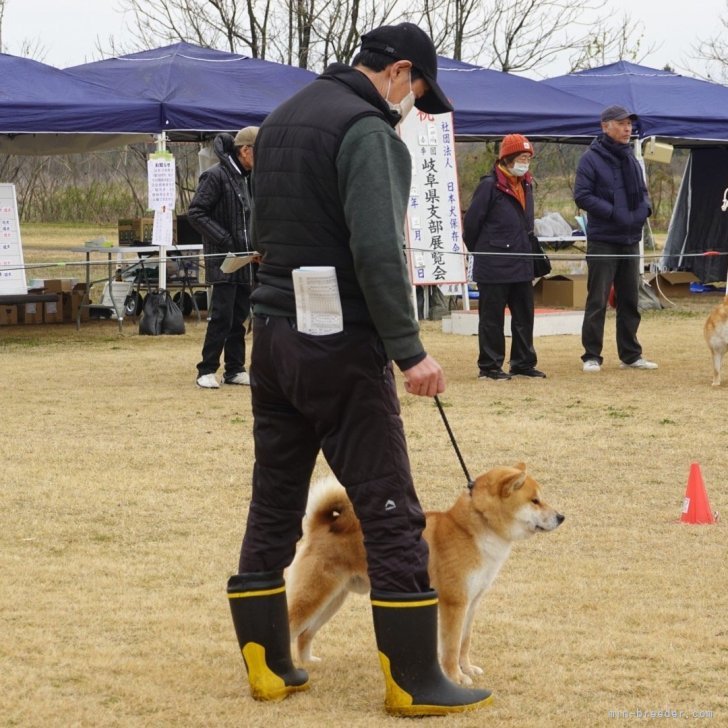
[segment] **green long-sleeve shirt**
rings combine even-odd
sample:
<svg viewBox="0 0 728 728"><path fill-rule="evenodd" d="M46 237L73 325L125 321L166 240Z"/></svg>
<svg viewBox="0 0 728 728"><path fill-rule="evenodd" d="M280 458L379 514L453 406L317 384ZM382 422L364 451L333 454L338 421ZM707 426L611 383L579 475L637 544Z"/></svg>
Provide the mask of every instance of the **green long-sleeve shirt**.
<svg viewBox="0 0 728 728"><path fill-rule="evenodd" d="M405 144L389 125L377 117L369 116L357 121L347 132L342 141L336 161L340 196L350 236L349 243L354 262L356 276L363 293L375 327L383 341L388 356L398 363L425 355L419 335L419 327L413 310L411 290L403 250L405 217L411 182L411 159Z"/></svg>

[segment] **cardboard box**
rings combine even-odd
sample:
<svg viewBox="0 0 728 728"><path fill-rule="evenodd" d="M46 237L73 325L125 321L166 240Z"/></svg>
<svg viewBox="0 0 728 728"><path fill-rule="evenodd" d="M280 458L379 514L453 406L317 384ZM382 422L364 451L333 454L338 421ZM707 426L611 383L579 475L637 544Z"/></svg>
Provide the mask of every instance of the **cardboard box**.
<svg viewBox="0 0 728 728"><path fill-rule="evenodd" d="M63 320L66 322L76 323L79 310L81 311L81 322L87 322L90 314L88 306L80 308L85 294L85 283L80 283L69 293L62 293L63 309Z"/></svg>
<svg viewBox="0 0 728 728"><path fill-rule="evenodd" d="M59 323L63 322L63 310L62 295L59 294L56 301L46 302L43 305L43 309L44 323Z"/></svg>
<svg viewBox="0 0 728 728"><path fill-rule="evenodd" d="M18 323L27 325L32 324L39 324L43 323L43 304L39 302L32 302L18 305Z"/></svg>
<svg viewBox="0 0 728 728"><path fill-rule="evenodd" d="M646 279L656 294L661 294L669 299L676 297L686 297L691 295L690 284L700 281L692 272L686 271L674 271L649 274Z"/></svg>
<svg viewBox="0 0 728 728"><path fill-rule="evenodd" d="M16 325L18 322L18 309L17 305L4 304L0 304L0 325Z"/></svg>
<svg viewBox="0 0 728 728"><path fill-rule="evenodd" d="M70 292L74 286L78 284L78 278L58 278L56 279L34 279L29 286L30 289L40 288L49 293L55 293Z"/></svg>
<svg viewBox="0 0 728 728"><path fill-rule="evenodd" d="M535 300L541 305L548 307L558 307L583 309L586 301L587 285L587 274L556 274L541 279L534 290Z"/></svg>
<svg viewBox="0 0 728 728"><path fill-rule="evenodd" d="M118 220L118 233L119 245L146 245L151 244L153 228L153 217L144 217L142 218L130 218ZM175 216L173 220L173 241L177 241L177 220Z"/></svg>

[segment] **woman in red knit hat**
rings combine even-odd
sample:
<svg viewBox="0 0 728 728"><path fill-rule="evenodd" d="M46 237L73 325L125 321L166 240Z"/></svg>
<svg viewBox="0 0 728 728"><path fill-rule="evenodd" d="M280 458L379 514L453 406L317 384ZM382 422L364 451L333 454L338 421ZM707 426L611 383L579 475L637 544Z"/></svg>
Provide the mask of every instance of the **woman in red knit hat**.
<svg viewBox="0 0 728 728"><path fill-rule="evenodd" d="M465 215L463 237L468 250L474 254L473 279L479 287L479 375L480 379L509 380L515 375L542 378L547 375L536 368L537 356L533 344L534 309L533 284L534 272L530 237L533 233L534 221L533 182L529 169L534 147L522 134L509 134L502 140L498 159L492 171L481 179ZM506 306L510 310L512 339L508 373L503 370L505 353L504 316Z"/></svg>

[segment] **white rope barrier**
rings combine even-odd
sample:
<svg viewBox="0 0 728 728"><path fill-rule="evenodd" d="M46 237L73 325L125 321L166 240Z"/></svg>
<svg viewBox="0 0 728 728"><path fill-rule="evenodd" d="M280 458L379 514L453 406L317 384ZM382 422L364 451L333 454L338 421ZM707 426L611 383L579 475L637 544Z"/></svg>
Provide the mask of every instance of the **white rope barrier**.
<svg viewBox="0 0 728 728"><path fill-rule="evenodd" d="M127 268L152 263L159 263L162 259L156 255L132 261L127 259L122 262L113 260L53 261L11 266L0 266L0 274L4 271L32 270L46 268L83 267L106 266L118 264ZM643 254L638 253L610 254L599 254L587 253L575 254L553 253L544 251L551 261L563 261L582 262L588 259L627 259L631 258L660 259L664 257L665 253ZM479 256L505 258L524 258L542 257L540 253L503 252L434 251L430 248L405 247L404 250L429 254L466 256ZM173 246L167 249L166 262L197 261L201 258L224 258L226 254L222 253L206 254L201 253L185 255L181 253L177 254ZM722 257L728 256L728 251L717 251L709 250L695 253L682 253L680 258ZM90 252L103 253L105 248L95 248Z"/></svg>

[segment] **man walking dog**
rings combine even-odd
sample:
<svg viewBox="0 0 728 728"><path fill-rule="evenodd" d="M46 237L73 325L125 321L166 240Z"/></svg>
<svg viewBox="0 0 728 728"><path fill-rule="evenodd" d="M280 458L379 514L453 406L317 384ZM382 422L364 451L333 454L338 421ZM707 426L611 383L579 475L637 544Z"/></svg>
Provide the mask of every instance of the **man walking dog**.
<svg viewBox="0 0 728 728"><path fill-rule="evenodd" d="M254 241L262 256L254 302L251 378L256 462L253 473L253 490L237 575L228 582L228 599L254 698L273 701L308 686L308 674L292 665L283 569L291 563L299 539L311 475L320 449L349 496L364 533L376 638L386 687L385 708L397 715L429 715L472 710L490 701L490 691L461 688L443 675L437 657L437 596L428 583L428 548L422 534L426 522L414 489L391 361L403 372L407 392L430 398L446 389L442 367L422 348L403 255L405 213L410 186L411 162L407 148L393 128L415 107L431 114L452 109L437 83L437 58L432 40L414 24L382 26L362 36L362 46L351 67L337 63L275 111L262 124L256 144ZM323 336L298 331L292 271L303 266L334 267L343 316L343 330Z"/></svg>

